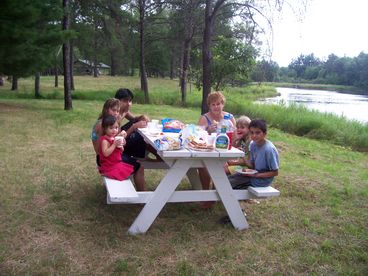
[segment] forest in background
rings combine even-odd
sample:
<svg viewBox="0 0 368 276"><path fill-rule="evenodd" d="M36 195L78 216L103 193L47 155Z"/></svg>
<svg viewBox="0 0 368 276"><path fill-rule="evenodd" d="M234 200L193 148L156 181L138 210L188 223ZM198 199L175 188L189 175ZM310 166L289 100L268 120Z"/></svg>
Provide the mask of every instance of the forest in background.
<svg viewBox="0 0 368 276"><path fill-rule="evenodd" d="M229 2L225 0L168 0L162 1L140 0L66 0L62 1L52 0L4 0L0 5L2 12L0 19L0 38L2 42L0 49L0 74L13 76L13 89L17 90L16 81L19 77L36 76L35 90L40 75L52 75L65 74L66 67L73 75L75 63L86 61L90 68L83 73L91 74L97 77L102 72L101 66L106 65L108 69L106 73L112 76L121 75L139 75L141 79L141 89L145 94L145 102L149 102L149 89L147 77L178 79L182 97L182 103L186 101L187 82L191 82L203 89L203 99L211 89L223 89L226 85L241 86L251 82L281 82L330 84L354 86L368 92L368 55L362 52L357 58L341 57L331 54L327 60L321 60L312 54L298 56L286 67L279 67L276 62L262 58L259 53L262 46L260 37L264 34L259 15L267 22L270 14L278 12L282 7L282 1L272 1L267 4L258 1L246 0ZM302 6L298 1L292 1L295 7ZM68 66L64 65L66 56L69 60ZM71 75L70 85L73 91L73 79Z"/></svg>

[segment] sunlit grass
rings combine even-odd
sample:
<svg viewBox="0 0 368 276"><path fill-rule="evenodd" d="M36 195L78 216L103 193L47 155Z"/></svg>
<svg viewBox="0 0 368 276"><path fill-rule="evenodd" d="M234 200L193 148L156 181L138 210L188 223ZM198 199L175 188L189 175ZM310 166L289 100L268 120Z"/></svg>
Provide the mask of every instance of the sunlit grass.
<svg viewBox="0 0 368 276"><path fill-rule="evenodd" d="M262 200L260 204L243 204L250 226L248 230L238 232L230 225L221 225L216 221L226 213L221 203L217 204L213 210L206 212L198 211L195 204L167 204L145 235L130 236L125 233L141 209L142 205L107 205L105 191L95 167L95 158L89 137L91 128L102 107L103 101L73 100L73 111L63 111L63 100L0 99L0 203L0 268L3 275L43 274L80 275L210 275L269 274L366 275L368 261L367 246L368 234L366 230L368 193L368 158L366 154L328 143L295 136L270 127L269 139L275 143L280 153L281 167L279 176L275 178L274 186L282 192L278 198ZM133 104L133 113L146 113L152 118L172 117L179 118L185 122L197 122L200 112L198 108L180 108L168 105L164 106ZM165 171L145 171L149 189L154 189Z"/></svg>

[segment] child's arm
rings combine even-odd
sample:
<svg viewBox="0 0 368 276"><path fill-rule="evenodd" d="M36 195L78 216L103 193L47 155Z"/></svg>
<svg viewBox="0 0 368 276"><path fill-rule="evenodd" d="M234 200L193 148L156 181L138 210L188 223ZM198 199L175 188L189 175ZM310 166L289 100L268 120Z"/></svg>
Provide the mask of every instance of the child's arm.
<svg viewBox="0 0 368 276"><path fill-rule="evenodd" d="M132 133L138 128L143 128L147 126L147 121L142 120L132 124L131 127L127 130L126 131L126 137L127 137Z"/></svg>
<svg viewBox="0 0 368 276"><path fill-rule="evenodd" d="M115 140L113 144L110 146L109 142L106 140L102 140L101 147L102 154L106 157L107 157L114 151L117 146L116 143L117 141Z"/></svg>
<svg viewBox="0 0 368 276"><path fill-rule="evenodd" d="M97 123L99 124L96 124L95 128L95 132L97 136L97 139L96 140L92 140L92 142L94 149L97 155L98 153L99 155L99 141L98 137L102 136L103 135L103 131L102 128L101 123Z"/></svg>
<svg viewBox="0 0 368 276"><path fill-rule="evenodd" d="M226 163L230 166L242 166L246 165L246 159L244 158L240 158L236 159L230 160Z"/></svg>
<svg viewBox="0 0 368 276"><path fill-rule="evenodd" d="M278 170L274 170L274 171L261 172L261 173L252 174L246 175L249 177L263 178L267 178L274 177L278 175Z"/></svg>

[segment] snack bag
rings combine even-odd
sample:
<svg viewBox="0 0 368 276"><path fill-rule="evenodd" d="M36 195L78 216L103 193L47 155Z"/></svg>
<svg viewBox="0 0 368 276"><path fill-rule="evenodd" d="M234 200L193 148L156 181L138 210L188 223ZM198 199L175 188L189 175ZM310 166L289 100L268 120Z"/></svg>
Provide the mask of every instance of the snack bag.
<svg viewBox="0 0 368 276"><path fill-rule="evenodd" d="M178 120L169 118L164 118L163 120L162 118L163 130L161 131L166 132L170 132L179 133L184 127L185 129L185 124Z"/></svg>
<svg viewBox="0 0 368 276"><path fill-rule="evenodd" d="M161 151L166 150L177 150L181 149L182 145L182 141L180 137L176 138L167 136L163 136L163 137L154 141L155 145L157 148L157 149Z"/></svg>

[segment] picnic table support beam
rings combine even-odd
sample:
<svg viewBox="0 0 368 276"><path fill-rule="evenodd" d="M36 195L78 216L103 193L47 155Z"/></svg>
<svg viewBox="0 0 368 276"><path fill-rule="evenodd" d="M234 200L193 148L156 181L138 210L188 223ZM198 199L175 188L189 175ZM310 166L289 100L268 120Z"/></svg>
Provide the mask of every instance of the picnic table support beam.
<svg viewBox="0 0 368 276"><path fill-rule="evenodd" d="M213 181L216 189L221 200L226 210L233 225L237 230L241 230L245 229L249 227L248 223L240 207L238 200L235 195L227 177L224 171L223 165L223 161L214 159L204 159L204 162Z"/></svg>
<svg viewBox="0 0 368 276"><path fill-rule="evenodd" d="M168 171L163 179L148 202L147 202L142 210L129 229L127 233L134 234L145 233L149 228L160 212L172 195L191 166L192 164L191 160L183 159L181 160L177 160Z"/></svg>

